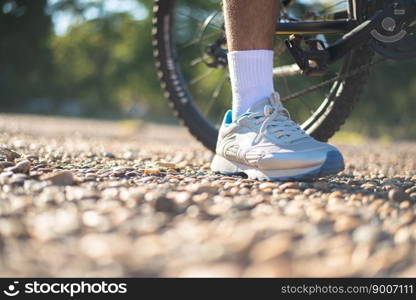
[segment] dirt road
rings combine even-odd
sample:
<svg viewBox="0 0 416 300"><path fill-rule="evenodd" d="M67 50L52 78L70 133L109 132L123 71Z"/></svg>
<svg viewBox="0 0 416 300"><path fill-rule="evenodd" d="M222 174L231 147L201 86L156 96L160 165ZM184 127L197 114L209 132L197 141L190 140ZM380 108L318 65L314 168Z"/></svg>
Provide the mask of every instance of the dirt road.
<svg viewBox="0 0 416 300"><path fill-rule="evenodd" d="M348 168L339 176L310 182L264 183L237 177L222 177L209 172L211 153L198 144L182 128L144 124L6 115L0 115L0 187L0 276L298 276L416 276L416 171L416 143L383 144L372 142L351 146L339 145L346 158Z"/></svg>

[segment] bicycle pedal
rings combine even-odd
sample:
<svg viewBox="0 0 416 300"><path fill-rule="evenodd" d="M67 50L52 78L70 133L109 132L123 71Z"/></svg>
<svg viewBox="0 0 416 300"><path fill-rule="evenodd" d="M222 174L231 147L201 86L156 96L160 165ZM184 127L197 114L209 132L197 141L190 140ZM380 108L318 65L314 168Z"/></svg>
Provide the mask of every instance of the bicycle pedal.
<svg viewBox="0 0 416 300"><path fill-rule="evenodd" d="M300 35L292 34L285 42L288 49L297 64L302 71L303 74L310 76L322 76L326 73L328 65L328 54L322 41L317 39L314 39ZM302 44L306 44L308 48L307 50L302 49Z"/></svg>

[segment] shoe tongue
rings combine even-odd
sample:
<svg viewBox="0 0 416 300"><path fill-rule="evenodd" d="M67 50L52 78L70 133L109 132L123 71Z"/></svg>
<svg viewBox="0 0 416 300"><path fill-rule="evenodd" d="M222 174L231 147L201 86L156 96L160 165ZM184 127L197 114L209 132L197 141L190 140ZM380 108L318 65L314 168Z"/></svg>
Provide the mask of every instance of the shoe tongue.
<svg viewBox="0 0 416 300"><path fill-rule="evenodd" d="M280 96L277 92L273 92L270 97L265 99L258 102L252 106L247 110L246 114L253 113L263 113L265 105L269 105L278 109L279 110L283 109L283 106L280 100Z"/></svg>

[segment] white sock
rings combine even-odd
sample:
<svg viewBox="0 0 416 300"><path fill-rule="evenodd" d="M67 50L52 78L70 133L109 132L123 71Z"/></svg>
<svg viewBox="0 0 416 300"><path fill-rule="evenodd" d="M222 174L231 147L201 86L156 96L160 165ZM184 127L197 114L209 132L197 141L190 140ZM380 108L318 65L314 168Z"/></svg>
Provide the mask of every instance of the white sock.
<svg viewBox="0 0 416 300"><path fill-rule="evenodd" d="M244 51L233 51L228 53L228 61L231 83L233 100L232 102L233 120L236 120L239 116L243 114L254 104L270 96L274 92L273 79L273 50L246 50Z"/></svg>

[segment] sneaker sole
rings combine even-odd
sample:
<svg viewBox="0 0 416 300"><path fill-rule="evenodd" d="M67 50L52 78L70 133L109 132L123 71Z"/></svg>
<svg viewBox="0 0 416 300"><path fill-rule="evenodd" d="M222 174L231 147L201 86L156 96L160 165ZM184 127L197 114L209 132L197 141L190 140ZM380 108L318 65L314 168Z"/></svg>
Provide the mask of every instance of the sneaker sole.
<svg viewBox="0 0 416 300"><path fill-rule="evenodd" d="M340 152L336 151L331 151L327 153L325 162L322 165L299 169L275 170L261 170L248 166L230 161L218 155L215 156L211 165L211 168L213 172L225 175L237 175L246 174L248 178L258 180L279 181L304 180L334 175L344 170L344 161Z"/></svg>

